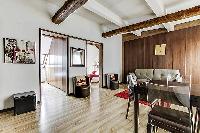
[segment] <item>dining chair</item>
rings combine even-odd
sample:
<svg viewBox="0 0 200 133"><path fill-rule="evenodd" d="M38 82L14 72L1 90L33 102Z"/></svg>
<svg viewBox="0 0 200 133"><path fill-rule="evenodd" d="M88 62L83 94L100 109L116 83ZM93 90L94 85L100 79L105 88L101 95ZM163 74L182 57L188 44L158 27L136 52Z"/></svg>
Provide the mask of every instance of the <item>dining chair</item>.
<svg viewBox="0 0 200 133"><path fill-rule="evenodd" d="M199 133L200 131L200 115L199 117L200 113L200 110L198 110L198 120L197 133Z"/></svg>
<svg viewBox="0 0 200 133"><path fill-rule="evenodd" d="M147 101L147 98L148 90L146 86L146 84L148 83L144 82L139 83L133 79L136 79L132 76L134 75L129 74L127 77L128 89L128 103L126 115L126 120L128 117L128 115L131 101L135 100L134 99L134 87L138 85L141 86L139 87L141 91L142 89L143 94L140 94L139 99L139 103L146 106L154 106L154 104L156 104L160 106L169 107L170 107L170 106L169 102L165 101L161 99L162 100L157 99L153 101Z"/></svg>
<svg viewBox="0 0 200 133"><path fill-rule="evenodd" d="M196 111L194 125L194 130L198 133L200 132L200 109L198 108L197 107Z"/></svg>
<svg viewBox="0 0 200 133"><path fill-rule="evenodd" d="M133 79L132 75L128 75L127 77L128 89L128 105L127 109L126 118L127 120L129 111L131 101L135 100L133 99L134 97L133 88L136 83L135 82Z"/></svg>
<svg viewBox="0 0 200 133"><path fill-rule="evenodd" d="M128 75L127 77L128 89L128 105L126 115L126 120L128 117L128 115L131 101L135 100L134 99L134 86L137 85L138 85L136 81L134 81L134 77L133 79L132 75ZM150 103L147 102L147 91L146 86L145 88L146 84L147 83L140 83L140 86L145 86L143 87L140 88L143 89L143 93L144 91L143 95L140 95L139 102L141 104L145 105L150 106Z"/></svg>
<svg viewBox="0 0 200 133"><path fill-rule="evenodd" d="M193 127L192 116L193 116L192 109L190 103L190 87L188 84L186 87L185 83L183 86L183 83L179 83L180 86L176 85L171 85L167 83L167 85L166 86L157 84L148 84L148 100L153 101L151 100L158 99L162 99L171 102L174 106L175 104L177 108L167 108L160 106L153 106L151 110L148 115L147 132L148 133L156 132L155 131L154 129L159 128L163 129L170 132L181 133L191 133L194 131ZM187 112L179 110L184 107L187 108Z"/></svg>

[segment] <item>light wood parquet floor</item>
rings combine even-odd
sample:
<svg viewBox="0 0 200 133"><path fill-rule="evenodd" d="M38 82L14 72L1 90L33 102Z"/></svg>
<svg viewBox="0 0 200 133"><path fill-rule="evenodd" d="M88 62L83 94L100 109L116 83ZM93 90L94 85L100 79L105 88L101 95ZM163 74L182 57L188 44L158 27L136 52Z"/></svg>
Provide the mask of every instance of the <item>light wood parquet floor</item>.
<svg viewBox="0 0 200 133"><path fill-rule="evenodd" d="M15 116L13 116L13 112L0 113L0 133L130 133L134 132L133 123L133 105L131 105L130 111L128 119L125 119L126 110L128 101L114 96L117 93L123 91L123 87L120 89L112 91L111 90L99 88L97 85L93 85L91 89L91 95L89 98L81 99L76 98L71 96L67 96L61 91L47 84L42 84L42 104L37 106L37 111ZM140 126L139 133L146 133L147 114L149 107L144 106L140 104ZM160 133L164 131L159 131Z"/></svg>

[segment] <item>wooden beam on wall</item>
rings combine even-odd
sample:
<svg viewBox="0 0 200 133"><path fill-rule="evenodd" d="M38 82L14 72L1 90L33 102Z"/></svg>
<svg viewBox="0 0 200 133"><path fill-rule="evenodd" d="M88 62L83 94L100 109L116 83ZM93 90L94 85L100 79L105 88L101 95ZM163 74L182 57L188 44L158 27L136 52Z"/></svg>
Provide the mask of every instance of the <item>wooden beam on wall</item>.
<svg viewBox="0 0 200 133"><path fill-rule="evenodd" d="M88 0L67 0L64 4L55 14L52 18L52 22L56 24L60 24L62 22L72 13L80 7L84 5Z"/></svg>
<svg viewBox="0 0 200 133"><path fill-rule="evenodd" d="M146 37L155 35L168 32L166 29L162 28L161 29L157 29L149 31L145 31L141 33L143 34L140 36L136 36L132 34L128 33L130 34L123 34L122 37L123 42L124 42L137 39ZM200 20L197 20L193 21L180 24L175 25L175 31L178 30L180 30L196 26L200 25Z"/></svg>
<svg viewBox="0 0 200 133"><path fill-rule="evenodd" d="M145 0L147 4L148 4L151 9L155 14L157 17L163 16L167 14L165 10L164 4L163 4L161 0ZM174 31L174 27L173 23L163 23L163 25L167 30L168 32L173 31Z"/></svg>
<svg viewBox="0 0 200 133"><path fill-rule="evenodd" d="M195 16L200 15L200 5L198 6L196 6L192 8L180 11L170 14L152 19L138 23L116 29L108 32L102 33L102 36L105 37L111 37L111 36L123 33L129 33L129 32L141 29L150 27L164 23L166 23L179 20Z"/></svg>
<svg viewBox="0 0 200 133"><path fill-rule="evenodd" d="M196 20L194 21L188 22L176 25L175 26L175 30L179 30L188 28L200 25L200 20Z"/></svg>
<svg viewBox="0 0 200 133"><path fill-rule="evenodd" d="M167 32L168 31L164 28L160 28L162 29L158 29L147 31L143 31L141 36L136 36L130 33L128 34L123 34L122 37L123 42L124 42L137 39L146 37L155 35Z"/></svg>

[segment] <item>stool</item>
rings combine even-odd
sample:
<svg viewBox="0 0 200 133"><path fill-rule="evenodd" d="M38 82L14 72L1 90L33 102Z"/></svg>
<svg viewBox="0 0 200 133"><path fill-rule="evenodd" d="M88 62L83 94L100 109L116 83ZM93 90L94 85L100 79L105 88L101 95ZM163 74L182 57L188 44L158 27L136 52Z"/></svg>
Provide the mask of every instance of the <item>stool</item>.
<svg viewBox="0 0 200 133"><path fill-rule="evenodd" d="M14 99L14 115L18 115L24 113L30 112L31 111L35 111L36 109L36 93L33 91L29 92L15 94L13 95Z"/></svg>

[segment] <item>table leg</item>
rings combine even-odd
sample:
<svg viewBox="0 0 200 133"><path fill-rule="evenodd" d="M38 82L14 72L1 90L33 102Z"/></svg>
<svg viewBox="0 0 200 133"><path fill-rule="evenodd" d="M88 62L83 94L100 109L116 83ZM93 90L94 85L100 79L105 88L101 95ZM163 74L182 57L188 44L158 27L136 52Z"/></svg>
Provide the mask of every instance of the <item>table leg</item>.
<svg viewBox="0 0 200 133"><path fill-rule="evenodd" d="M139 105L138 94L136 93L134 93L134 130L135 128L134 132L137 133L138 133L139 117Z"/></svg>

